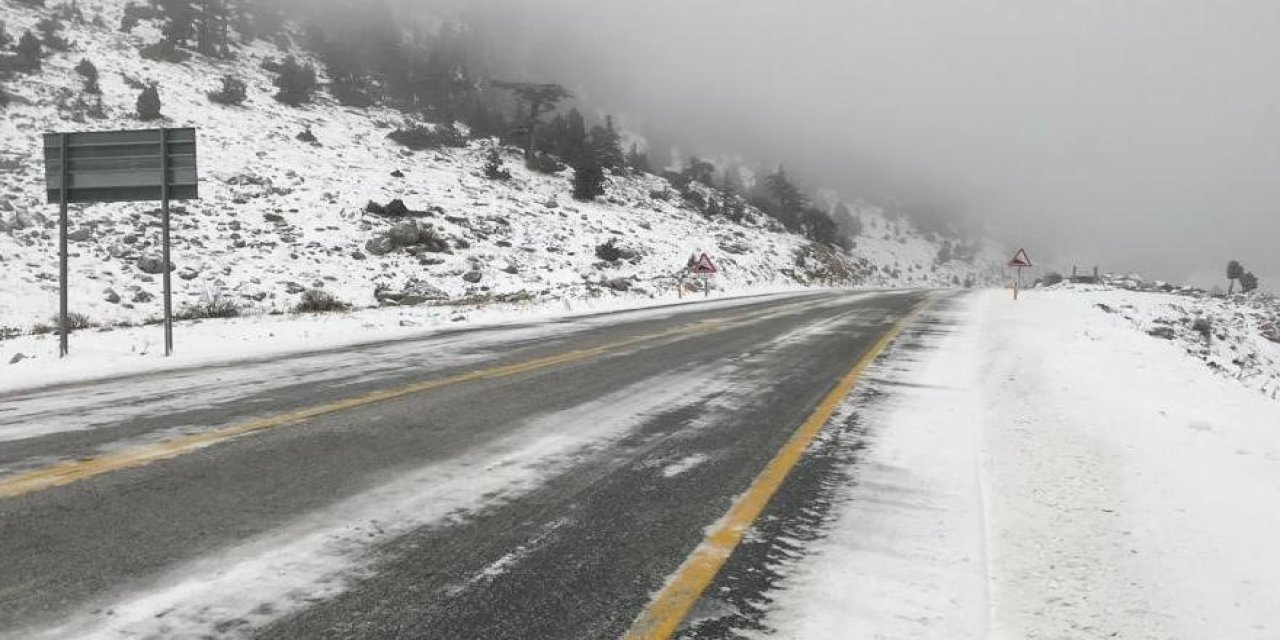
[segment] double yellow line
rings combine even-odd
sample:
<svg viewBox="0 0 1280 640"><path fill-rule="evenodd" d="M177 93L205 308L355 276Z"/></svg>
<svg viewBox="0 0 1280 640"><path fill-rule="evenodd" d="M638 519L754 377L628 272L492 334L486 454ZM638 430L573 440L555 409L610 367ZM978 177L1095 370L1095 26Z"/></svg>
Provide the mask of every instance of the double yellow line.
<svg viewBox="0 0 1280 640"><path fill-rule="evenodd" d="M310 419L462 383L506 377L585 360L637 345L667 338L679 338L727 329L739 323L806 304L793 303L780 307L696 322L669 330L632 337L601 345L511 364L485 368L445 378L430 380L229 426L101 456L70 461L0 479L0 499L17 497L66 485L113 472L144 466L155 462L173 459L234 438L300 423Z"/></svg>
<svg viewBox="0 0 1280 640"><path fill-rule="evenodd" d="M840 380L741 496L641 613L626 634L625 640L666 640L674 634L751 527L817 436L852 390L865 371L928 304L925 300L884 334L877 341Z"/></svg>

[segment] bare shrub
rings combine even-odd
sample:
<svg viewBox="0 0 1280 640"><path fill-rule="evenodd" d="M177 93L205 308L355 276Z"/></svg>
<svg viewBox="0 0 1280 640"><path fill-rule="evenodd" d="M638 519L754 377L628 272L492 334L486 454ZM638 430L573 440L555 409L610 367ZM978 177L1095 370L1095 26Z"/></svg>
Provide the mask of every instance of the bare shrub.
<svg viewBox="0 0 1280 640"><path fill-rule="evenodd" d="M299 303L293 308L296 313L317 313L340 312L350 309L350 305L323 289L310 289L302 293Z"/></svg>
<svg viewBox="0 0 1280 640"><path fill-rule="evenodd" d="M198 302L183 309L175 317L181 320L221 318L229 318L238 317L242 311L241 306L232 298L219 289L204 292Z"/></svg>
<svg viewBox="0 0 1280 640"><path fill-rule="evenodd" d="M433 126L415 125L393 131L387 137L397 143L414 150L436 149L444 147L466 147L466 136L454 124L442 124Z"/></svg>

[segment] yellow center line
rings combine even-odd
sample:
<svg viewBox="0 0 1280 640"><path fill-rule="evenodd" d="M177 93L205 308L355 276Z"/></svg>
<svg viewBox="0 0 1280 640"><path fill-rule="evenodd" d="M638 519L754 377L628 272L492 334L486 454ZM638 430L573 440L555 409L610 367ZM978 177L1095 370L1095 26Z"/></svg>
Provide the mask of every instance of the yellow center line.
<svg viewBox="0 0 1280 640"><path fill-rule="evenodd" d="M795 304L720 318L707 319L664 331L632 337L601 345L515 363L476 370L445 378L420 382L321 405L288 412L257 420L236 424L133 449L65 462L0 479L0 499L16 497L70 484L109 473L176 458L206 447L249 434L297 424L310 419L376 403L400 398L466 382L501 378L585 360L643 343L674 337L685 338L698 334L722 331L739 325L743 322L791 307Z"/></svg>
<svg viewBox="0 0 1280 640"><path fill-rule="evenodd" d="M864 372L930 301L926 301L918 305L878 339L802 424L706 537L635 620L626 635L624 640L666 640L674 634L699 599L811 444L853 388Z"/></svg>

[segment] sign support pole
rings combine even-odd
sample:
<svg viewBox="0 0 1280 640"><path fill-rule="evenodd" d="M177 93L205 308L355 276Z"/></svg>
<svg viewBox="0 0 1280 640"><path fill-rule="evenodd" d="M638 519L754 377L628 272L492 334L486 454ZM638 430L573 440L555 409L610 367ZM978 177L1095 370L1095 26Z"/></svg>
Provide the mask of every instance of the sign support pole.
<svg viewBox="0 0 1280 640"><path fill-rule="evenodd" d="M164 334L165 356L172 356L173 346L172 321L172 307L170 241L169 165L168 142L168 129L163 127L160 131L161 159L162 240L162 258L164 322Z"/></svg>
<svg viewBox="0 0 1280 640"><path fill-rule="evenodd" d="M1014 286L1014 300L1016 301L1018 298L1021 285L1021 271L1022 267L1016 267L1016 278Z"/></svg>
<svg viewBox="0 0 1280 640"><path fill-rule="evenodd" d="M69 189L68 142L68 134L63 133L60 137L60 216L59 220L60 296L59 324L60 342L59 346L60 358L66 357L69 352L69 324L68 309L69 305L68 282L69 263L68 248L68 193Z"/></svg>

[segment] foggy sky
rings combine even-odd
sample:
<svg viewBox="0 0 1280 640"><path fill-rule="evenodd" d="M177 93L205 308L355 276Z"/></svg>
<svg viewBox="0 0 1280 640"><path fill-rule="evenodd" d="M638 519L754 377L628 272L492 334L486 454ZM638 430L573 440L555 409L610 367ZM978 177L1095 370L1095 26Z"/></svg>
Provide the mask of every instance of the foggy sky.
<svg viewBox="0 0 1280 640"><path fill-rule="evenodd" d="M1219 282L1227 259L1238 259L1276 291L1280 268L1280 4L1274 0L789 0L481 0L474 4L506 27L535 75L569 84L594 107L621 115L630 126L681 142L687 153L741 155L752 165L782 161L810 187L835 187L849 197L897 195L904 202L980 222L989 234L1061 269L1076 263L1202 284Z"/></svg>

